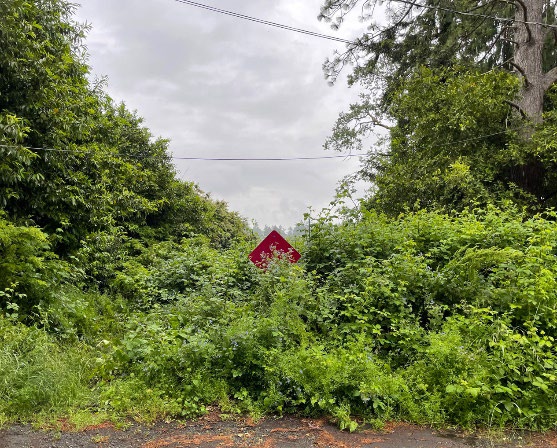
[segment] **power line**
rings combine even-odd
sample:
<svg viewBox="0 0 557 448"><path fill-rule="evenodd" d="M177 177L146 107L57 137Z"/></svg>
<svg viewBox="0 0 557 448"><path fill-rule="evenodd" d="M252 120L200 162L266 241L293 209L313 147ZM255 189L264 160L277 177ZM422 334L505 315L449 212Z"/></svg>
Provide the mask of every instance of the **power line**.
<svg viewBox="0 0 557 448"><path fill-rule="evenodd" d="M356 157L366 157L372 155L390 156L390 154L384 153L377 153L373 154L365 153L350 153L346 154L325 156L276 157L209 157L167 156L167 158L174 160L207 161L222 161L226 162L243 161L295 161L332 159L336 159ZM98 151L85 149L60 149L44 147L30 147L0 144L0 148L22 148L33 151L40 151L64 153L74 153L93 154ZM461 140L437 144L436 147L441 147L476 141L516 131L524 128L527 126L520 126L513 128L509 128L502 131ZM111 155L113 155L125 158L146 159L154 158L154 156L144 156L129 154L116 153Z"/></svg>
<svg viewBox="0 0 557 448"><path fill-rule="evenodd" d="M483 18L495 20L505 22L512 22L524 24L529 25L538 25L549 28L557 28L557 24L551 24L539 22L528 21L512 18L508 18L484 14L461 11L438 5L428 5L422 4L409 0L389 0L395 2L406 4L414 7L426 9L443 11L465 16Z"/></svg>
<svg viewBox="0 0 557 448"><path fill-rule="evenodd" d="M493 133L461 140L454 142L449 142L436 145L441 147L474 141L475 141L495 136L505 134L511 132L520 130L525 128L528 126L518 126L520 127L513 128L509 128L503 131Z"/></svg>
<svg viewBox="0 0 557 448"><path fill-rule="evenodd" d="M451 142L440 143L433 145L437 148L440 148L448 146L454 146L459 144L472 142L485 139L499 135L505 134L523 129L529 126L521 126L513 128L509 128L505 130L489 134L482 135L477 137L473 137L466 139L459 140ZM366 154L369 156L374 156L391 157L391 153L374 152L376 153Z"/></svg>
<svg viewBox="0 0 557 448"><path fill-rule="evenodd" d="M348 44L354 44L358 41L340 38L336 36L328 35L279 23L265 20L231 11L218 8L189 0L173 0L177 2L214 12L266 25L289 31L296 32L314 37L316 37ZM381 30L367 38L369 39L375 39L389 30L389 28Z"/></svg>
<svg viewBox="0 0 557 448"><path fill-rule="evenodd" d="M271 157L267 158L263 157L217 157L213 158L207 157L167 156L173 160L212 161L287 161L332 159L358 157L360 157L368 155L364 153L352 153L350 154L323 156L282 157ZM95 150L77 149L73 150L67 149L62 149L39 147L29 147L13 145L0 145L3 148L23 148L28 150L64 153L75 153L92 154L97 152ZM117 153L112 155L130 158L143 159L153 158L153 156L142 156L127 154Z"/></svg>
<svg viewBox="0 0 557 448"><path fill-rule="evenodd" d="M184 4L213 12L231 16L237 18L250 21L257 23L307 35L314 37L330 40L347 44L353 44L357 42L338 37L324 34L279 23L265 20L231 11L218 8L189 0L174 0L175 2ZM528 25L539 25L544 27L557 29L557 24L552 24L522 20L485 14L462 11L438 5L429 5L421 4L411 0L389 0L391 1L406 4L418 8L450 12L458 15L496 20L503 22L513 22ZM372 36L371 39L378 37L387 30L382 30Z"/></svg>
<svg viewBox="0 0 557 448"><path fill-rule="evenodd" d="M188 5L226 15L274 27L311 36L349 44L353 43L352 41L338 37L320 33L274 22L265 20L242 14L231 11L218 8L189 0L173 0L177 2Z"/></svg>
<svg viewBox="0 0 557 448"><path fill-rule="evenodd" d="M177 160L187 160L210 161L284 161L307 160L312 160L331 159L344 158L357 157L368 156L364 153L358 153L356 154L350 154L327 156L303 157L275 158L212 158L190 157L172 157L172 159Z"/></svg>

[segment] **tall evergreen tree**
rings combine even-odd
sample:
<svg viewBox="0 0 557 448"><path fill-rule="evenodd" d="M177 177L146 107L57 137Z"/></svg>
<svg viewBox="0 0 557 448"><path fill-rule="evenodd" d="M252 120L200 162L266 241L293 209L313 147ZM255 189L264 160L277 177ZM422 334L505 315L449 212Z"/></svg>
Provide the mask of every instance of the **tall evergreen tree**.
<svg viewBox="0 0 557 448"><path fill-rule="evenodd" d="M366 32L358 39L348 46L347 50L326 63L325 68L328 77L335 80L340 69L349 62L356 65L350 82L362 82L385 88L382 105L388 105L390 94L418 65L425 65L431 68L448 66L456 62L473 64L484 69L499 67L514 71L523 78L523 87L517 107L529 118L535 122L540 121L543 108L543 95L557 79L557 49L555 43L557 37L556 2L545 0L519 0L511 1L491 0L483 2L467 0L416 1L412 0L390 0L383 2L376 0L326 0L319 15L320 19L333 21L333 27L339 27L347 14L356 9L361 10L361 17L368 25ZM383 3L389 23L382 25L374 17L379 15Z"/></svg>
<svg viewBox="0 0 557 448"><path fill-rule="evenodd" d="M349 111L341 115L326 146L334 149L361 148L362 138L378 126L387 128L397 136L397 144L390 146L389 153L400 150L401 132L407 125L408 117L401 115L397 104L408 90L407 84L424 66L441 74L447 67L466 66L476 73L500 70L515 74L520 81L519 91L509 90L514 96L505 96L504 101L520 120L517 144L522 148L511 163L507 158L505 166L500 166L497 177L511 188L516 187L531 198L536 205L546 207L554 189L546 158L539 156L547 150L532 146L536 127L543 123L544 114L554 106L547 94L557 79L557 22L555 16L556 2L546 0L484 1L459 0L453 1L444 0L436 1L391 0L384 2L373 0L325 0L319 18L333 22L333 27L339 27L347 15L359 9L362 18L368 25L366 32L343 52L325 63L325 73L333 82L342 68L351 62L355 67L349 79L349 83L361 83L366 89L359 103L352 105ZM373 175L383 175L397 157L376 161ZM376 20L382 4L387 18L386 24ZM476 130L478 135L489 134L494 126L490 125ZM509 124L509 114L504 115L501 131ZM471 136L451 135L455 142ZM511 141L503 139L500 143L504 149ZM440 85L445 81L441 75L437 80ZM448 118L439 116L440 122ZM431 111L424 110L424 116Z"/></svg>

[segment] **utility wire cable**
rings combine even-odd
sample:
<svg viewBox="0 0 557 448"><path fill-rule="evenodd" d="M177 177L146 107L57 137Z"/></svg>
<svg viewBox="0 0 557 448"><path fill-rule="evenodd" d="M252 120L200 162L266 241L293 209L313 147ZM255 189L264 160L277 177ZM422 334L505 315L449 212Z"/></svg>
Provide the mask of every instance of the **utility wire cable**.
<svg viewBox="0 0 557 448"><path fill-rule="evenodd" d="M438 5L428 5L417 3L416 1L406 0L389 0L396 3L401 3L409 5L414 7L449 12L459 15L472 17L476 17L490 19L505 22L512 22L524 24L529 25L540 25L544 27L557 29L557 24L551 24L539 22L528 21L512 18L501 17L492 15L462 11L461 11Z"/></svg>
<svg viewBox="0 0 557 448"><path fill-rule="evenodd" d="M366 157L372 155L388 156L391 154L383 153L351 153L347 154L324 156L277 157L208 157L168 156L169 159L176 160L207 161L223 161L227 162L240 161L295 161L299 160L303 161L329 159L335 159L357 157ZM80 149L61 149L42 147L27 147L20 145L12 145L0 144L0 148L23 148L28 150L63 153L75 153L92 154L98 152L94 150ZM509 128L505 130L493 133L456 141L437 144L436 147L441 147L476 141L516 131L526 127L525 125L513 128ZM112 155L128 158L145 159L153 158L155 156L142 156L129 154L116 153Z"/></svg>
<svg viewBox="0 0 557 448"><path fill-rule="evenodd" d="M504 134L526 128L526 124L525 126L521 126L513 128L507 128L506 130L493 133L461 140L454 142L442 143L435 146L441 147L458 144L485 139L491 137Z"/></svg>
<svg viewBox="0 0 557 448"><path fill-rule="evenodd" d="M524 126L520 126L513 128L507 128L506 130L493 133L465 139L449 142L435 144L435 147L440 148L448 146L454 146L459 144L472 142L489 138L495 136L505 134L523 129L527 127L526 125ZM391 155L390 153L375 152L366 154L368 156L379 156L390 157Z"/></svg>
<svg viewBox="0 0 557 448"><path fill-rule="evenodd" d="M175 2L222 14L257 23L307 35L314 37L330 40L347 44L354 44L358 40L350 40L334 36L294 27L275 22L269 21L223 9L190 0L174 0ZM547 28L557 29L557 24L552 24L522 20L485 14L462 11L438 5L429 5L421 4L411 0L389 0L391 1L406 4L418 8L428 9L449 12L463 16L485 18L505 22L513 22L528 25L540 25ZM385 32L385 29L371 36L371 39L378 37Z"/></svg>
<svg viewBox="0 0 557 448"><path fill-rule="evenodd" d="M349 40L335 36L324 34L279 23L265 20L235 12L188 0L174 0L175 2L196 7L202 9L254 22L269 26L275 27L289 31L296 32L314 37L322 38L347 44L355 44L361 39ZM387 27L386 29L380 30L374 34L365 38L368 40L372 40L389 31L391 27Z"/></svg>
<svg viewBox="0 0 557 448"><path fill-rule="evenodd" d="M352 41L338 37L295 27L261 19L231 11L218 8L189 0L173 0L177 2L188 5L226 15L274 27L311 36L349 44L353 43Z"/></svg>
<svg viewBox="0 0 557 448"><path fill-rule="evenodd" d="M171 156L167 157L174 160L223 161L285 161L308 160L334 159L366 156L368 154L362 153L350 153L350 154L323 156L280 157L214 157L216 158L204 157ZM95 150L79 149L72 150L70 149L62 149L39 147L29 147L13 145L0 145L0 148L24 148L28 150L64 153L76 153L91 154L96 152ZM112 155L130 158L145 159L151 158L154 156L139 156L128 154L117 153Z"/></svg>
<svg viewBox="0 0 557 448"><path fill-rule="evenodd" d="M279 157L273 158L212 158L190 157L172 157L172 159L177 160L188 160L211 161L284 161L307 160L336 159L341 158L360 157L368 155L364 153L356 153L354 154L335 155L329 156L299 157L295 157L283 158Z"/></svg>

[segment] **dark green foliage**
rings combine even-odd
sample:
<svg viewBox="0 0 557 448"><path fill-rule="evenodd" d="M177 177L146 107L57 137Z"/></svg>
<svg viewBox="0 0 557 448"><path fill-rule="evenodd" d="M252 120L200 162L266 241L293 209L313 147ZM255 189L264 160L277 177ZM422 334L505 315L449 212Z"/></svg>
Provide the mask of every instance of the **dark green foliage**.
<svg viewBox="0 0 557 448"><path fill-rule="evenodd" d="M527 0L516 2L453 0L409 2L365 0L324 0L320 19L333 20L333 27L340 27L346 15L360 14L362 22L367 24L360 38L348 44L346 50L325 63L325 75L334 80L346 65L355 66L348 82L361 84L364 90L359 100L340 116L325 147L341 151L360 150L372 139L372 145L360 175L370 183L369 206L394 215L405 210L432 209L451 210L511 200L520 205L528 205L533 213L556 206L554 150L545 140L533 136L538 133L552 135L553 125L547 120L554 109L551 90L557 79L556 59L557 47L541 25L532 33L531 24L524 24L525 16L536 22L554 25L556 3ZM377 143L378 134L387 142L382 148ZM378 132L379 128L386 128L390 134ZM385 14L377 13L383 6Z"/></svg>
<svg viewBox="0 0 557 448"><path fill-rule="evenodd" d="M390 140L386 148L372 151L360 172L360 177L372 183L373 187L366 201L366 206L395 216L407 210L432 209L451 211L490 204L503 204L509 201L529 208L531 214L556 206L555 171L555 149L550 136L554 134L554 111L545 112L543 123L531 128L515 118L510 105L515 99L519 88L518 79L506 73L495 71L484 73L456 68L437 70L421 67L393 93L393 99L388 116L396 123L390 129ZM370 110L371 105L364 101L340 117L326 146L338 150L361 149L363 140L374 125L371 121L363 127L359 122ZM523 137L526 129L531 129L531 138L526 142ZM555 94L552 89L547 96L550 100Z"/></svg>
<svg viewBox="0 0 557 448"><path fill-rule="evenodd" d="M0 4L0 220L0 316L2 320L0 352L2 380L0 418L28 417L32 412L67 412L76 406L89 406L94 400L91 393L84 394L94 373L88 354L124 331L121 322L134 309L173 301L186 290L173 291L178 279L161 283L154 280L147 298L137 292L143 287L132 267L144 261L139 256L154 245L151 255L156 258L166 249L156 245L162 240L176 257L181 243L203 234L197 241L207 254L214 254L213 248L225 248L250 235L244 221L235 213L229 212L225 203L213 200L191 183L178 179L170 158L166 141L153 137L140 118L106 96L102 83L90 84L83 41L85 28L72 20L74 6L63 0L28 1L8 0ZM123 277L138 279L133 293L127 294ZM63 344L87 343L83 351ZM158 401L153 398L152 409L159 409ZM176 265L174 275L177 279L181 273ZM198 287L197 280L192 280L191 288ZM200 279L206 273L198 269ZM102 394L111 394L108 386Z"/></svg>
<svg viewBox="0 0 557 448"><path fill-rule="evenodd" d="M254 246L242 220L221 202L211 200L194 185L177 179L164 140L154 140L136 115L110 101L86 80L87 68L78 56L82 30L71 22L70 7L63 1L26 2L13 0L0 4L0 43L5 56L0 63L0 299L0 421L96 412L108 418L132 417L142 419L199 415L216 403L223 412L327 414L334 417L342 428L355 429L355 415L375 424L390 419L439 424L554 428L556 424L557 232L555 211L534 216L531 198L511 174L518 167L529 165L533 154L544 163L542 209L554 203L554 115L548 111L545 124L534 131L528 147L516 142L507 128L508 108L502 104L518 89L513 79L500 73L438 72L423 68L399 90L392 90L391 114L396 118L390 159L382 159L369 170L380 188L362 209L322 213L298 247L304 256L297 266L278 260L262 272L249 262L248 255ZM411 176L421 172L420 158L436 165L434 176ZM357 142L357 134L345 127L344 142ZM64 149L63 154L30 148L37 146ZM429 210L407 213L418 202ZM474 138L483 131L494 134L477 142ZM530 205L522 210L511 202Z"/></svg>
<svg viewBox="0 0 557 448"><path fill-rule="evenodd" d="M121 233L131 237L147 240L177 239L199 233L208 235L217 246L227 246L235 237L246 234L246 225L237 215L228 211L225 204L213 201L191 184L177 179L167 148L167 141L154 138L142 124L142 120L122 105L115 105L102 90L103 84L92 85L89 81L83 43L84 29L72 20L73 6L62 0L35 2L9 0L0 6L0 47L3 56L0 65L0 202L11 220L38 225L51 236L54 251L64 256L74 253L90 235ZM214 219L221 221L223 226L214 225Z"/></svg>
<svg viewBox="0 0 557 448"><path fill-rule="evenodd" d="M329 414L343 427L355 429L354 415L375 423L394 418L425 423L475 425L512 425L531 428L553 428L556 403L554 342L557 320L556 270L557 236L553 214L531 218L513 208L466 211L456 217L426 211L390 219L371 211L336 224L328 214L313 224L300 266L279 262L265 271L258 270L247 259L249 245L239 245L224 251L212 248L207 239L200 238L136 248L136 257L125 260L108 285L109 294L84 293L67 285L58 289L55 299L37 310L44 326L61 341L84 341L97 359L93 373L97 391L85 401L73 401L75 407L89 406L114 416L129 415L144 419L165 416L192 416L205 412L207 405L218 403L224 412ZM35 386L30 382L28 398L13 398L24 407L34 403ZM43 368L38 359L31 360L28 368ZM46 337L42 331L32 330L33 337ZM8 329L14 324L13 317L5 321Z"/></svg>
<svg viewBox="0 0 557 448"><path fill-rule="evenodd" d="M455 423L466 426L510 424L543 429L554 425L554 366L557 354L554 349L557 298L554 287L557 235L551 216L528 218L516 209L466 212L458 217L422 212L391 220L370 212L357 221L334 224L326 217L314 224L303 267L279 263L262 273L244 261L248 251L217 253L201 241L192 241L180 248L162 244L146 252L120 275L115 285L131 297L143 297L142 309L129 316L122 334L105 345L99 373L106 385L108 400L121 412L141 406L140 396L132 391L141 386L150 390L162 413L189 415L203 412L207 403L218 402L224 411L326 413L334 416L342 427L355 428L350 416L359 415L370 421L399 418L420 422Z"/></svg>
<svg viewBox="0 0 557 448"><path fill-rule="evenodd" d="M338 260L328 275L321 274L319 327L323 333L341 342L355 340L365 334L372 351L389 360L392 367L398 368L413 398L403 404L411 417L420 421L457 421L461 424L514 422L523 425L551 425L554 403L551 390L557 303L554 286L556 274L556 232L553 215L528 219L512 209L506 212L494 210L463 213L458 217L423 212L402 217L390 222L374 213L366 214L361 222L333 225L326 221L312 229L312 244L307 258L308 268L323 272L325 266L331 266L331 258ZM342 241L346 234L355 243L350 246L336 245L332 241ZM370 248L368 235L386 235Z"/></svg>
<svg viewBox="0 0 557 448"><path fill-rule="evenodd" d="M212 295L222 295L226 298L241 300L244 292L250 289L253 283L253 268L245 256L248 250L246 246L225 250L210 247L207 238L198 237L193 239L183 240L181 244L166 242L156 244L147 249L142 249L140 254L124 263L121 270L110 284L110 291L121 296L140 307L149 308L156 303L169 303L203 290Z"/></svg>
<svg viewBox="0 0 557 448"><path fill-rule="evenodd" d="M513 100L518 88L517 80L508 74L492 72L486 74L470 73L449 70L436 73L428 69L422 69L408 81L396 95L391 114L398 124L392 129L389 157L377 157L371 170L378 192L369 200L377 207L390 213L398 213L407 208L440 208L446 210L460 209L475 204L485 204L495 198L511 197L512 188L509 174L510 168L519 164L508 147L516 130L513 126L510 106L505 102Z"/></svg>
<svg viewBox="0 0 557 448"><path fill-rule="evenodd" d="M353 42L346 53L340 54L325 64L325 73L334 80L339 72L348 61L356 62L354 71L350 76L350 82L360 82L370 85L382 86L386 89L380 94L382 106L389 106L391 95L400 85L400 81L409 77L417 66L424 65L434 69L447 67L455 63L474 63L485 69L501 64L509 68L509 59L513 53L513 48L509 39L512 35L505 22L482 16L514 17L515 6L502 2L481 2L466 0L421 1L415 8L412 4L393 1L386 2L386 20L377 20L383 4L374 0L324 0L319 19L331 22L334 28L340 28L347 15L358 15L366 25L360 38ZM547 42L546 65L551 68L555 58L551 43ZM554 19L554 6L549 5L544 12L550 21ZM457 14L453 11L469 11L470 15Z"/></svg>
<svg viewBox="0 0 557 448"><path fill-rule="evenodd" d="M59 261L55 255L49 251L50 247L47 235L37 228L17 226L6 220L0 214L0 309L8 312L13 316L22 319L29 319L39 305L48 305L53 296L53 289L59 283L78 278L68 264Z"/></svg>

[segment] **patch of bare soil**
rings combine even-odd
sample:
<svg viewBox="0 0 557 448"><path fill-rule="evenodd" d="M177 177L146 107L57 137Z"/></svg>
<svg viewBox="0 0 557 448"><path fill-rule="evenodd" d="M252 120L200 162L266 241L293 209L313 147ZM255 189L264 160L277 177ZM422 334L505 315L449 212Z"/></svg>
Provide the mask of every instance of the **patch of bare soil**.
<svg viewBox="0 0 557 448"><path fill-rule="evenodd" d="M413 425L398 423L389 424L381 431L365 429L352 433L341 431L327 420L290 417L279 418L267 417L255 423L249 418L223 421L214 413L196 421L160 423L151 426L131 425L127 430L119 430L108 424L89 427L77 432L63 426L61 431L36 431L28 426L14 426L0 431L0 448L181 448L190 447L213 448L410 448L517 448L521 447L544 448L557 447L557 437L555 433L505 433L491 438L467 435L458 432L438 431Z"/></svg>

